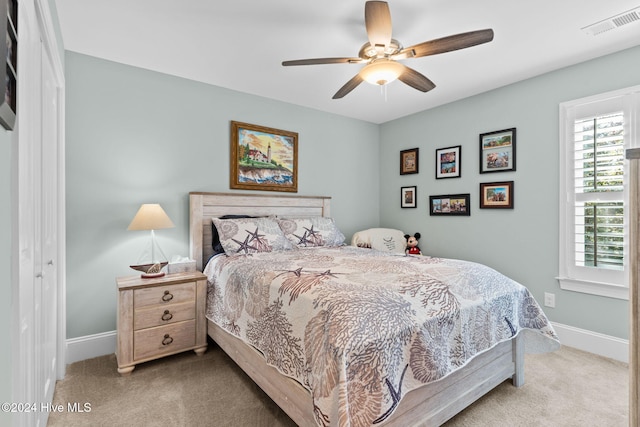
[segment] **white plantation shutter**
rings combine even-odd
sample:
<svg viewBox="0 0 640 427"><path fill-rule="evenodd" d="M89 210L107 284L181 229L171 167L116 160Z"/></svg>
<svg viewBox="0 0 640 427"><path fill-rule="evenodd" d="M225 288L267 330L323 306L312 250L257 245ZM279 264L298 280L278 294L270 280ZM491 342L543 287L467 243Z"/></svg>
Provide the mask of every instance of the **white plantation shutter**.
<svg viewBox="0 0 640 427"><path fill-rule="evenodd" d="M624 254L624 166L624 113L620 111L606 115L576 120L574 124L574 189L576 202L574 210L575 232L575 260L577 266L623 270Z"/></svg>
<svg viewBox="0 0 640 427"><path fill-rule="evenodd" d="M561 170L560 191L560 282L561 288L619 298L628 298L627 275L628 230L626 206L627 198L625 149L637 147L640 101L640 86L624 90L560 104L560 166Z"/></svg>

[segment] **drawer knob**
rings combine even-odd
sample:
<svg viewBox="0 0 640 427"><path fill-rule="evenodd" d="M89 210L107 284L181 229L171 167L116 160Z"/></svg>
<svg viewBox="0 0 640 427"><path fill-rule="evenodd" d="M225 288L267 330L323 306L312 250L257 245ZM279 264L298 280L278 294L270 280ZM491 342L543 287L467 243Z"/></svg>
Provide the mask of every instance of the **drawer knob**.
<svg viewBox="0 0 640 427"><path fill-rule="evenodd" d="M162 301L167 302L172 300L174 296L169 292L171 291L166 290L165 289L164 294L162 297Z"/></svg>
<svg viewBox="0 0 640 427"><path fill-rule="evenodd" d="M169 334L165 334L163 340L162 339L162 344L165 346L171 344L173 341L173 339Z"/></svg>
<svg viewBox="0 0 640 427"><path fill-rule="evenodd" d="M163 321L167 321L171 320L173 316L169 311L170 310L165 310L161 318L162 318Z"/></svg>

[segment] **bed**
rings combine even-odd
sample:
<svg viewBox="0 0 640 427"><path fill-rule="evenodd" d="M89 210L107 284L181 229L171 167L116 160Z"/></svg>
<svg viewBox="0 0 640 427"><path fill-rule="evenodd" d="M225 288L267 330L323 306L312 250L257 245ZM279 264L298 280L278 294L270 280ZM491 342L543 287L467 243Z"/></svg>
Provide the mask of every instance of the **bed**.
<svg viewBox="0 0 640 427"><path fill-rule="evenodd" d="M531 333L508 319L499 327L494 325L490 333L501 330L502 335L472 355L463 355L462 362L444 369L430 380L416 387L416 375L413 369L396 370L383 379L379 374L372 373L377 386L361 385L367 376L362 374L352 384L362 390L360 401L351 400L349 409L326 406L332 397L340 399L349 394L350 385L340 390L312 395L308 378L314 375L314 366L292 367L291 359L276 368L272 357L245 342L246 338L235 330L247 329L248 321L239 319L225 320L220 317L221 312L230 311L227 306L237 304L246 305L250 302L237 302L243 295L221 296L226 302L216 302L215 290L220 287L210 283L207 316L208 334L294 422L301 426L328 425L354 426L367 425L402 426L425 425L441 425L486 393L509 378L516 388L524 384L524 350L550 351L560 346L555 333L536 303L524 310L538 310L536 322L540 323L539 332ZM283 195L253 195L237 193L212 193L190 192L190 256L195 259L198 270L203 271L214 252L212 245L214 230L212 219L230 215L270 216L297 218L330 218L330 198ZM227 274L238 278L241 272L255 269L259 275L256 282L267 276L280 280L280 290L270 291L283 297L286 305L292 303L294 293L283 294L281 280L288 280L278 272L287 270L273 252L259 255L234 257L243 262L253 262ZM427 257L401 257L374 259L375 264L395 266L399 269L432 268L436 262L440 271L451 271L452 265L461 263L456 260L443 260ZM353 251L367 252L367 249L349 247L303 249L286 252L300 263L302 258L312 258L318 265L338 252L345 256L342 266L353 266L350 256L362 256ZM232 264L230 258L220 254L211 261L210 270L223 271L224 264ZM296 297L311 311L318 306L318 295L305 301L303 292L297 292ZM375 399L373 416L356 407L371 405L372 395ZM390 359L403 359L402 351L396 349ZM474 268L493 275L486 267L474 264ZM404 334L404 341L412 341L414 333ZM369 352L371 358L378 360L386 358ZM269 265L277 266L273 273L267 270ZM243 280L237 280L237 286L245 286ZM297 353L303 353L309 349L296 349ZM291 340L301 346L300 340ZM293 269L288 272L300 275ZM346 377L353 379L347 371Z"/></svg>

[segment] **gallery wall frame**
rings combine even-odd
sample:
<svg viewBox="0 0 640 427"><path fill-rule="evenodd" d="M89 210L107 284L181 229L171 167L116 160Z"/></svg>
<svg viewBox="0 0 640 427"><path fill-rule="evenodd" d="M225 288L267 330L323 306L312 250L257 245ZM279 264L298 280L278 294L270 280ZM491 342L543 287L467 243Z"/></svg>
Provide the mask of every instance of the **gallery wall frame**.
<svg viewBox="0 0 640 427"><path fill-rule="evenodd" d="M496 131L479 134L479 154L480 166L479 170L481 174L497 172L516 171L516 128L510 128Z"/></svg>
<svg viewBox="0 0 640 427"><path fill-rule="evenodd" d="M480 205L481 209L514 209L514 181L505 181L503 182L496 182L480 183L479 195Z"/></svg>
<svg viewBox="0 0 640 427"><path fill-rule="evenodd" d="M464 194L442 195L433 195L429 197L429 210L431 216L470 216L470 193Z"/></svg>
<svg viewBox="0 0 640 427"><path fill-rule="evenodd" d="M236 189L291 192L297 192L298 184L298 133L284 130L234 121L231 121L230 156L230 189Z"/></svg>
<svg viewBox="0 0 640 427"><path fill-rule="evenodd" d="M406 187L401 187L401 208L417 208L417 186L408 186Z"/></svg>
<svg viewBox="0 0 640 427"><path fill-rule="evenodd" d="M462 148L459 144L458 146L436 149L436 179L453 178L457 178L461 177L461 160Z"/></svg>
<svg viewBox="0 0 640 427"><path fill-rule="evenodd" d="M409 149L400 151L400 175L411 174L415 174L419 173L419 148Z"/></svg>

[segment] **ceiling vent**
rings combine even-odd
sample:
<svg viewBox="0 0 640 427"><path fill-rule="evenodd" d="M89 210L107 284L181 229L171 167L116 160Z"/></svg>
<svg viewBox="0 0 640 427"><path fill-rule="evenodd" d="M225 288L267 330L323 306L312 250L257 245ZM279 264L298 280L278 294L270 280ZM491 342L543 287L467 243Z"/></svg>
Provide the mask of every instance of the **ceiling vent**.
<svg viewBox="0 0 640 427"><path fill-rule="evenodd" d="M582 29L586 34L594 36L599 35L605 32L621 27L621 26L635 22L640 22L640 7L633 9L611 17L583 28Z"/></svg>

